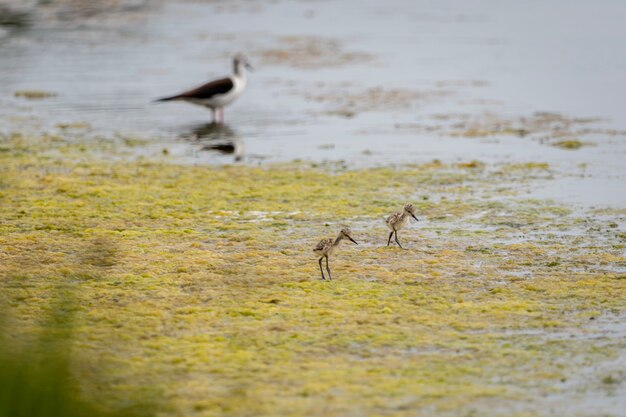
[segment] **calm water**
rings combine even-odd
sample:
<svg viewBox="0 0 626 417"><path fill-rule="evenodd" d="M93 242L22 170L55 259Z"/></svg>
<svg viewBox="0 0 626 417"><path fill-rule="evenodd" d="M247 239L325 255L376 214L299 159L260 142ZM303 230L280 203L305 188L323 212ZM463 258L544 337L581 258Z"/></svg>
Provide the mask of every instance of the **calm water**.
<svg viewBox="0 0 626 417"><path fill-rule="evenodd" d="M625 136L588 135L581 139L596 144L573 151L551 147L532 139L497 135L486 138L451 137L436 130L442 124L436 115L469 117L480 121L488 115L514 120L541 111L557 112L571 118L602 117L593 128L626 130L626 24L626 2L615 0L593 2L578 0L539 2L449 0L442 2L404 0L370 3L348 0L326 1L227 2L221 3L189 1L151 2L148 8L63 22L43 14L29 29L0 33L0 131L54 131L57 123L86 122L92 127L87 136L119 134L148 139L159 149L167 147L175 157L193 163L232 163L232 155L204 149L210 147L231 151L209 139L235 143L243 164L299 159L322 161L344 160L352 167L437 160L448 161L476 159L494 163L548 161L561 178L530 189L532 195L588 205L626 205ZM152 99L182 90L231 71L229 57L238 50L247 53L257 68L244 95L226 111L226 129L208 127L210 112L184 103L152 104ZM361 94L372 89L415 92L408 99L365 97ZM59 96L39 101L13 97L18 90L39 90L55 92ZM345 105L344 95L353 94L353 118L330 113ZM290 48L310 49L310 61L289 58ZM275 51L287 53L276 60ZM405 129L401 126L420 126L420 129Z"/></svg>
<svg viewBox="0 0 626 417"><path fill-rule="evenodd" d="M36 11L32 26L17 31L0 27L0 131L55 132L57 123L89 123L85 137L120 135L149 140L145 153L169 148L171 159L196 164L233 163L233 152L241 163L253 164L298 159L317 161L345 161L350 167L425 162L434 159L450 162L476 159L491 163L549 162L557 178L530 185L525 196L557 199L580 207L599 206L626 207L626 136L593 134L580 138L595 144L570 151L548 146L533 138L498 134L484 138L452 137L445 130L459 118L483 121L495 115L503 121L531 117L537 111L557 112L569 118L602 118L585 128L626 130L626 2L622 0L485 1L448 0L444 1L392 0L381 2L342 0L249 2L233 0L227 2L179 1L136 1L138 9L112 14L95 14L88 18L55 19L55 10ZM238 50L247 53L258 70L250 75L247 92L226 111L226 127L209 126L210 111L181 103L151 104L156 97L172 94L230 71L229 57ZM522 407L549 415L571 403L572 413L615 413L623 409L623 394L609 398L577 388L587 382L577 379L566 395L550 395ZM31 101L13 95L22 89L55 92L57 97ZM363 91L412 91L408 98L387 97L379 102ZM353 94L353 118L330 113L347 104L340 97ZM619 317L617 326L596 337L623 337L623 319ZM310 51L305 63L288 56L298 48ZM622 351L614 364L616 370L625 365Z"/></svg>

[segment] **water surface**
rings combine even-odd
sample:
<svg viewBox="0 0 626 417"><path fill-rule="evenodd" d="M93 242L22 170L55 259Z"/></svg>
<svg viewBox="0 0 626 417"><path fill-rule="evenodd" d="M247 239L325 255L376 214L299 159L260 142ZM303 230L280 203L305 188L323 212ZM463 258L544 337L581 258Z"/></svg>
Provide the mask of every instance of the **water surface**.
<svg viewBox="0 0 626 417"><path fill-rule="evenodd" d="M532 196L550 197L585 205L625 205L624 168L626 117L626 51L621 44L626 37L626 4L618 1L566 1L522 3L512 1L442 2L395 0L382 4L351 1L279 1L270 3L193 1L134 2L125 10L78 17L50 6L34 8L31 27L6 32L0 41L0 131L54 131L59 123L88 123L87 137L119 135L148 139L155 149L167 148L172 156L191 163L232 163L232 155L210 151L213 141L237 141L240 161L253 164L298 159L320 162L342 160L352 166L416 163L438 159L445 162L477 159L488 163L547 162L560 174L559 179L532 189ZM239 50L249 54L258 70L250 75L248 91L226 111L227 129L217 133L209 127L210 111L182 103L152 104L155 98L189 88L230 71L230 56ZM573 120L594 118L594 122L570 126L566 134L591 145L572 151L549 146L542 138L554 136L554 127L522 137L496 132L480 137L452 136L466 129L458 124L468 120L481 124L493 117L522 126L518 120L531 118L538 112L552 112ZM24 90L49 91L58 95L44 100L27 100L13 93ZM584 127L597 133L579 134ZM613 136L602 133L608 130L619 132Z"/></svg>

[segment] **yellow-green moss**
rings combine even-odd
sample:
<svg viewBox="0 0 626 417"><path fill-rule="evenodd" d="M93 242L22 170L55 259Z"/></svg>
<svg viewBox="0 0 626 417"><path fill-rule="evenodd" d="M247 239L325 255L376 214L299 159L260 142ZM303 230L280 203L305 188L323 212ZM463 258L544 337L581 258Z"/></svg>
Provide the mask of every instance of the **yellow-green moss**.
<svg viewBox="0 0 626 417"><path fill-rule="evenodd" d="M105 388L119 405L142 396L136 384L151 384L164 395L168 415L419 415L419 409L447 412L460 407L480 407L498 400L525 400L535 392L522 387L551 387L566 371L555 358L565 355L602 358L604 353L585 340L544 338L550 332L579 327L601 313L623 312L626 289L624 251L610 247L619 242L619 230L557 237L546 234L553 230L577 230L579 222L565 208L539 200L507 199L514 185L525 179L526 168L491 172L435 163L395 169L387 168L355 170L315 168L299 163L259 167L242 166L192 167L153 161L100 162L78 145L60 138L11 136L0 141L0 297L13 316L12 329L14 339L28 341L61 286L74 293L76 375L89 374L95 357L104 379L100 387L85 387L86 394L96 397ZM331 260L335 281L322 283L312 248L320 238L335 235L343 224L351 226L360 246L343 246ZM387 234L381 217L412 201L425 221L400 232L406 250L385 246Z"/></svg>
<svg viewBox="0 0 626 417"><path fill-rule="evenodd" d="M582 141L574 139L569 139L571 140L564 140L558 141L553 143L553 146L559 148L573 150L578 149L585 145Z"/></svg>
<svg viewBox="0 0 626 417"><path fill-rule="evenodd" d="M53 92L50 92L38 90L22 90L14 92L14 97L22 97L28 99L41 99L53 97L57 96L57 94Z"/></svg>

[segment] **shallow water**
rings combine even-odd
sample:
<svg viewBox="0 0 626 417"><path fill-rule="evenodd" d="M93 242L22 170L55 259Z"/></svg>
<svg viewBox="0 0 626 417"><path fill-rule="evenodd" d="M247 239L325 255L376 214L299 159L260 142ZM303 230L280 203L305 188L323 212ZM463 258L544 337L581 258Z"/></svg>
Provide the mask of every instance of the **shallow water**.
<svg viewBox="0 0 626 417"><path fill-rule="evenodd" d="M59 123L88 123L89 129L73 129L89 137L119 135L150 140L146 152L167 148L172 156L189 163L231 163L233 149L244 164L302 159L316 161L345 161L350 167L475 159L491 163L522 162L548 162L558 175L533 187L528 195L590 206L626 205L624 156L626 152L626 53L621 43L626 37L626 4L617 1L587 2L582 0L527 4L490 1L469 4L459 0L440 2L397 0L383 4L366 4L354 0L339 2L278 1L274 3L169 1L119 13L95 15L85 19L59 20L50 9L35 8L30 28L5 31L0 40L0 131L54 131ZM236 51L245 51L258 69L249 76L249 90L226 112L227 128L217 131L208 125L210 112L184 103L153 104L151 100L192 86L230 71L229 57ZM493 118L514 124L541 111L555 112L569 118L600 118L565 130L565 140L573 137L592 145L573 150L555 148L543 142L556 132L549 129L521 137L495 131L481 137L453 136L455 123L469 119L481 124ZM58 96L30 101L13 93L24 90L52 91Z"/></svg>
<svg viewBox="0 0 626 417"><path fill-rule="evenodd" d="M510 1L436 2L401 0L372 4L352 0L332 1L219 2L183 1L137 2L139 8L117 13L99 13L83 19L62 20L50 9L33 11L30 28L0 28L0 132L57 132L79 138L120 137L139 154L161 154L172 161L192 164L263 163L300 159L356 167L416 163L438 159L444 162L477 160L486 162L491 170L513 162L549 162L549 173L531 182L520 181L518 198L552 198L568 203L577 214L592 206L626 207L624 156L626 152L626 52L622 44L626 34L626 4L618 1L587 2L583 0L524 3ZM616 351L614 362L583 367L551 396L539 391L534 403L516 402L522 411L535 411L540 415L558 415L568 403L572 414L592 415L594 411L617 414L624 406L624 383L608 389L601 384L602 378L624 364L624 338L623 314L611 322L594 321L584 329L539 333L537 339L608 340ZM209 125L209 111L181 103L153 104L153 99L179 91L230 71L229 57L236 51L246 51L258 70L250 75L248 91L226 112L226 126ZM582 223L578 229L546 230L566 245L582 234L600 251L608 233ZM570 150L549 145L559 139L577 139L590 145ZM39 100L15 96L15 92L31 90L56 94ZM624 230L624 221L612 212L603 221L606 227ZM609 263L594 266L595 271L623 273L623 266ZM446 228L433 224L445 232L472 230L463 220ZM507 276L531 277L525 265L506 270ZM539 232L522 230L514 238L539 241ZM484 223L475 226L484 232L503 227ZM253 211L251 223L261 221L267 214ZM424 221L425 236L439 232ZM543 125L537 112L552 112ZM484 246L499 242L492 234ZM474 235L467 242L482 248ZM571 243L573 254L582 245Z"/></svg>

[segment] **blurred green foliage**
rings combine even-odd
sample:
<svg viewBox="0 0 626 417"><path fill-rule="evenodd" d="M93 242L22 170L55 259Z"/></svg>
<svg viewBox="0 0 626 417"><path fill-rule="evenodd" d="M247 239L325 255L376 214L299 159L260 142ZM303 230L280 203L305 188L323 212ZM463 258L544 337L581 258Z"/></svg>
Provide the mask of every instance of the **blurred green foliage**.
<svg viewBox="0 0 626 417"><path fill-rule="evenodd" d="M44 319L38 332L29 342L12 340L9 322L11 317L8 309L0 310L0 417L146 417L155 415L156 407L152 404L135 404L123 409L110 409L103 405L107 403L104 398L86 399L80 395L80 382L73 375L71 350L73 319L72 307L74 303L70 295L64 294L55 301L50 314Z"/></svg>

